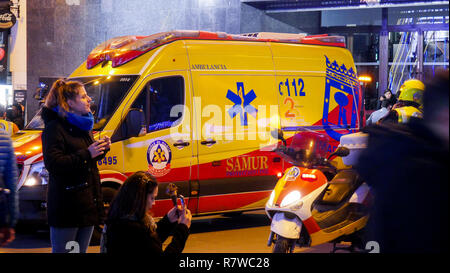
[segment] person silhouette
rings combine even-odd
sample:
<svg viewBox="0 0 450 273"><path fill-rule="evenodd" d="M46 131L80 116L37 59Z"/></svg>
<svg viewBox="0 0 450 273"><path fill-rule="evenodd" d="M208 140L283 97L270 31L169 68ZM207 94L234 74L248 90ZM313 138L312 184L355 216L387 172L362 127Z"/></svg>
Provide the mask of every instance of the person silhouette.
<svg viewBox="0 0 450 273"><path fill-rule="evenodd" d="M347 106L349 102L348 98L347 97L344 93L340 92L337 92L334 96L336 102L338 103L339 107L338 124L336 125L344 127L347 126L347 120L346 116L347 112L345 108L345 106Z"/></svg>

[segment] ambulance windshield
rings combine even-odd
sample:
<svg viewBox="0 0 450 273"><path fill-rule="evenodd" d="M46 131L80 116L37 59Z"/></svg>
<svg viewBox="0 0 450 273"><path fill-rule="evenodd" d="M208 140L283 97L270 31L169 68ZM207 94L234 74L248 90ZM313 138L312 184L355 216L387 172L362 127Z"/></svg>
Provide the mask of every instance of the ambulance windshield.
<svg viewBox="0 0 450 273"><path fill-rule="evenodd" d="M94 125L93 130L98 131L102 130L109 120L123 99L130 88L131 88L138 77L137 75L129 75L123 76L88 77L82 78L72 78L68 80L75 80L84 83L86 91L92 100L91 105L91 110L94 116ZM44 123L40 115L40 110L24 129L30 130L44 130Z"/></svg>

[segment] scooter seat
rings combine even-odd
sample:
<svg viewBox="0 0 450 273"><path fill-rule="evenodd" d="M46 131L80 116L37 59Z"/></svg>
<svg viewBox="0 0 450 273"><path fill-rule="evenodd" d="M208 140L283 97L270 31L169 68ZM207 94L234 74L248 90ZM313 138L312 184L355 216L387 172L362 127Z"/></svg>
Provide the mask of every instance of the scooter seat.
<svg viewBox="0 0 450 273"><path fill-rule="evenodd" d="M322 198L318 203L325 205L336 205L340 203L350 197L350 196L363 182L362 180L356 171L351 169L343 170L337 173L336 175L329 183Z"/></svg>

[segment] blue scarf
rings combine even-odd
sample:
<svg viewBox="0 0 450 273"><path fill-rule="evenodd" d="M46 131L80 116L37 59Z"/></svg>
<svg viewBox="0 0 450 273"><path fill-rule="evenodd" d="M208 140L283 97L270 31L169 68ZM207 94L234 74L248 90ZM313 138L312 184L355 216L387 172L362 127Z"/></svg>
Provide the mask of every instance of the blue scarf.
<svg viewBox="0 0 450 273"><path fill-rule="evenodd" d="M82 116L70 112L66 112L66 118L68 122L75 126L84 131L90 131L93 129L94 121L94 117L92 113L90 111L89 113ZM59 112L59 108L58 106L52 110L58 113Z"/></svg>

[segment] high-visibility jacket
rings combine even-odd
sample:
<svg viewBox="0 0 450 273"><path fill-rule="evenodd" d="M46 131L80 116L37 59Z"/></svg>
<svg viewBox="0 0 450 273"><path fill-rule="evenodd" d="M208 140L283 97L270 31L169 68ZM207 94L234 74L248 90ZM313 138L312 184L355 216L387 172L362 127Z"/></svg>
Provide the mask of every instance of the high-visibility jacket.
<svg viewBox="0 0 450 273"><path fill-rule="evenodd" d="M0 119L0 130L2 130L6 132L10 136L14 134L19 130L17 125L15 123Z"/></svg>
<svg viewBox="0 0 450 273"><path fill-rule="evenodd" d="M409 121L410 117L414 117L423 118L423 114L418 108L411 106L405 106L403 107L392 109L398 113L398 122L401 123L406 123Z"/></svg>

